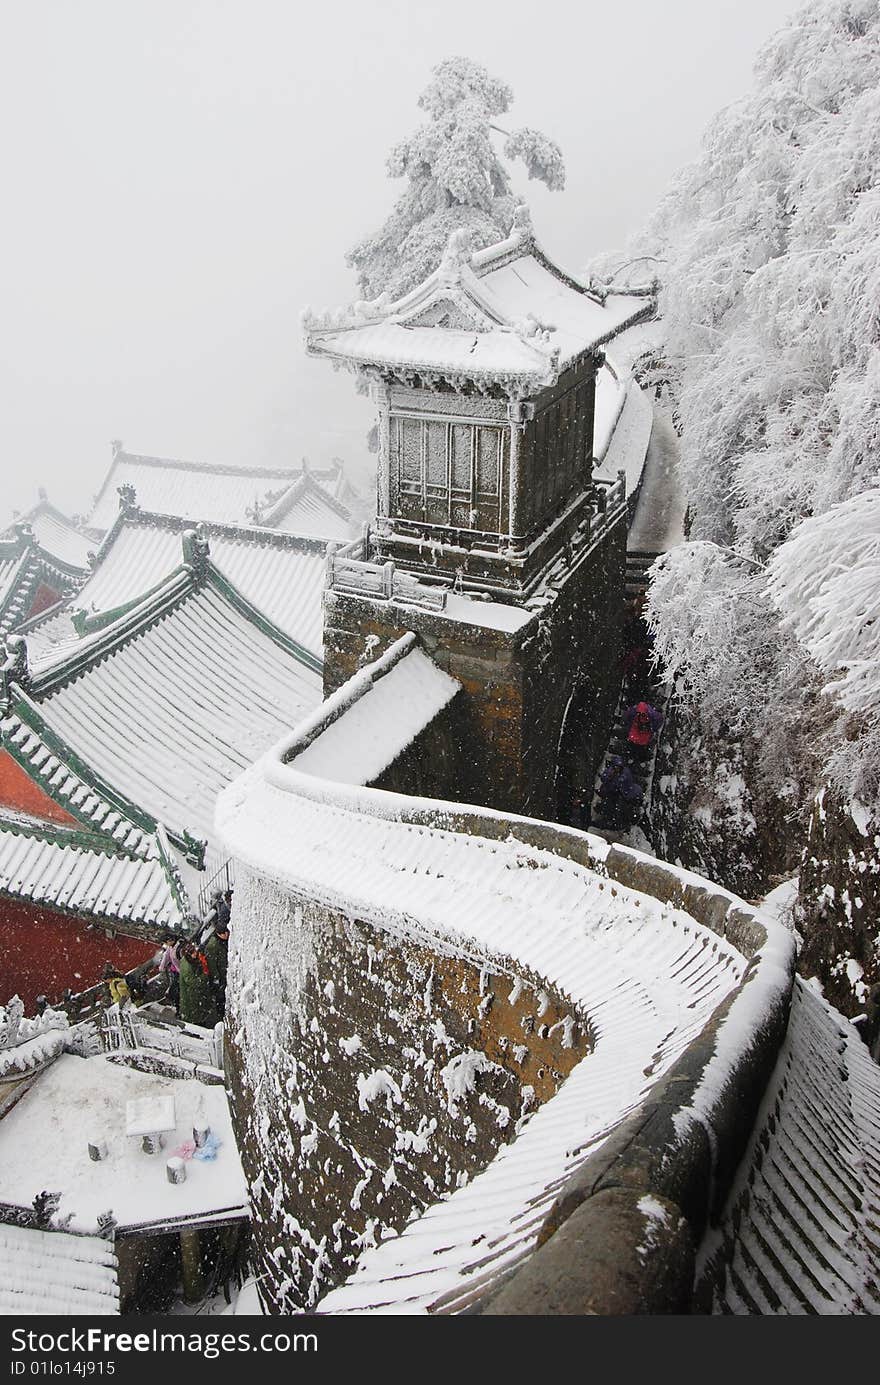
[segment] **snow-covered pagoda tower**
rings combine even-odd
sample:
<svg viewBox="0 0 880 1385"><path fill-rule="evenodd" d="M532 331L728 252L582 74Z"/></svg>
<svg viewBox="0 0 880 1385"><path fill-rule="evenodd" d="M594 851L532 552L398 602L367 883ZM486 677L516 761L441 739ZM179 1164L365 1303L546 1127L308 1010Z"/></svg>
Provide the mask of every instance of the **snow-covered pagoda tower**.
<svg viewBox="0 0 880 1385"><path fill-rule="evenodd" d="M383 297L327 317L305 316L307 350L350 368L369 384L378 412L377 514L361 561L331 559L325 613L325 692L334 691L372 651L379 652L406 629L419 631L435 660L469 689L476 783L468 791L500 807L551 813L559 803L558 763L566 716L604 722L616 646L626 527L623 485L597 484L592 474L596 379L606 342L654 307L644 295L606 294L585 287L551 263L536 243L523 208L507 240L472 254L467 230L454 232L436 272L394 304ZM492 791L478 791L488 776Z"/></svg>

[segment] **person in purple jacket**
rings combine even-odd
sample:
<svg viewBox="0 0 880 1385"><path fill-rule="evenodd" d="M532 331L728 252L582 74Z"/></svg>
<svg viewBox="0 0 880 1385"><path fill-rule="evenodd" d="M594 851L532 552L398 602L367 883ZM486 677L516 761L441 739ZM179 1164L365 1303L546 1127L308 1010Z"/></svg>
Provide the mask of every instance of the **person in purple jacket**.
<svg viewBox="0 0 880 1385"><path fill-rule="evenodd" d="M168 933L162 940L162 953L156 973L161 976L167 973L168 977L168 999L175 1009L175 1013L179 1014L179 998L180 976L178 944L173 934Z"/></svg>
<svg viewBox="0 0 880 1385"><path fill-rule="evenodd" d="M601 820L602 824L611 827L616 827L628 825L642 799L642 790L624 761L620 756L612 756L600 777L599 792Z"/></svg>

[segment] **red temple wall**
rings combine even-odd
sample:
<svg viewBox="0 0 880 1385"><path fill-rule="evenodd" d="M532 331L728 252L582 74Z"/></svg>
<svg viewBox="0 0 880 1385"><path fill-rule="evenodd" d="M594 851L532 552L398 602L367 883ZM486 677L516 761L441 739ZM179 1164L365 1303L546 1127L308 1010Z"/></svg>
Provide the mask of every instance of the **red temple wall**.
<svg viewBox="0 0 880 1385"><path fill-rule="evenodd" d="M40 583L35 593L26 618L29 619L41 614L59 601L62 593L45 583Z"/></svg>
<svg viewBox="0 0 880 1385"><path fill-rule="evenodd" d="M45 994L51 1002L58 1002L67 986L76 993L100 982L104 963L108 960L124 972L146 961L157 952L157 944L121 935L109 940L100 928L87 931L83 920L0 896L0 1004L4 1004L14 994L20 995L28 1015L33 1014L37 995Z"/></svg>
<svg viewBox="0 0 880 1385"><path fill-rule="evenodd" d="M29 776L7 751L0 750L0 803L51 822L77 826L76 819L46 794Z"/></svg>

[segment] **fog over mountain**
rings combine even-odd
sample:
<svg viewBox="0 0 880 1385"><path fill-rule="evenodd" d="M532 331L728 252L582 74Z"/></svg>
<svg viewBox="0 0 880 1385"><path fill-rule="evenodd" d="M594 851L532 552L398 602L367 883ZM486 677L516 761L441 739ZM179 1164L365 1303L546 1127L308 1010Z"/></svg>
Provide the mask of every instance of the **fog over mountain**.
<svg viewBox="0 0 880 1385"><path fill-rule="evenodd" d="M401 187L384 173L386 155L422 118L415 102L437 61L459 52L478 61L513 88L512 124L538 127L561 146L568 174L564 193L515 175L515 190L528 196L539 236L557 259L576 268L598 251L620 244L644 222L677 169L697 155L701 131L718 107L748 89L754 52L788 14L788 0L702 5L695 0L675 0L662 7L638 0L624 9L566 2L537 13L532 6L439 0L303 8L272 0L233 4L204 0L140 0L121 6L110 0L42 0L7 11L0 65L0 111L7 136L2 162L4 209L0 232L4 281L0 355L0 426L7 509L29 507L42 483L61 506L85 509L109 462L109 439L120 437L131 450L227 463L278 464L342 455L355 473L370 466L363 439L372 413L351 385L303 355L298 320L303 307L343 304L357 292L344 252L385 218Z"/></svg>

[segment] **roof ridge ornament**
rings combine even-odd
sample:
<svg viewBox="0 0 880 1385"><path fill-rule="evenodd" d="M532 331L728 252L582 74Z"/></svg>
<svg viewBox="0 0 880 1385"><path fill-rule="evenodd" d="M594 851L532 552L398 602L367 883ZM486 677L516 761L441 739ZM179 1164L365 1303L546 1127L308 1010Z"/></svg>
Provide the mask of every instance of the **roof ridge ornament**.
<svg viewBox="0 0 880 1385"><path fill-rule="evenodd" d="M198 585L202 583L207 575L210 553L210 547L205 523L200 523L193 528L187 528L182 533L183 566L191 573L194 584Z"/></svg>
<svg viewBox="0 0 880 1385"><path fill-rule="evenodd" d="M6 637L4 653L5 657L0 667L0 705L8 709L12 701L12 683L26 689L30 682L30 671L28 661L27 644L23 635L11 634Z"/></svg>
<svg viewBox="0 0 880 1385"><path fill-rule="evenodd" d="M120 512L124 514L132 513L138 509L136 489L132 483L128 482L117 487L117 493L119 497Z"/></svg>
<svg viewBox="0 0 880 1385"><path fill-rule="evenodd" d="M469 228L461 227L450 234L437 271L438 283L451 287L458 285L461 281L464 271L471 268L472 242L472 233Z"/></svg>

